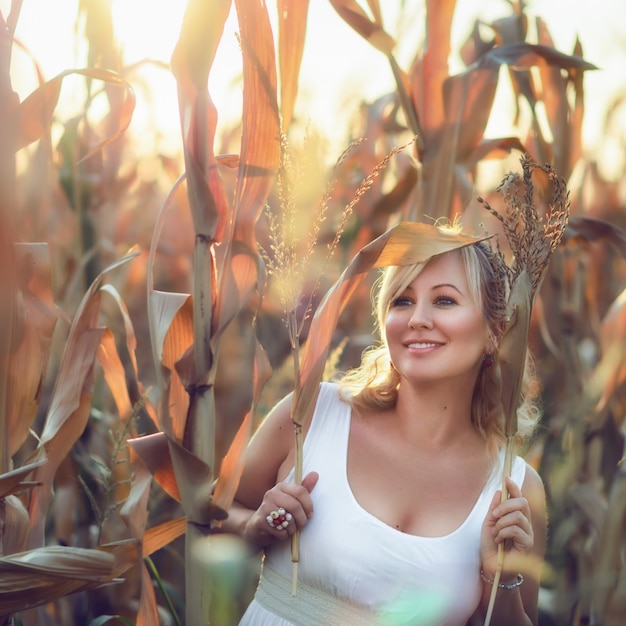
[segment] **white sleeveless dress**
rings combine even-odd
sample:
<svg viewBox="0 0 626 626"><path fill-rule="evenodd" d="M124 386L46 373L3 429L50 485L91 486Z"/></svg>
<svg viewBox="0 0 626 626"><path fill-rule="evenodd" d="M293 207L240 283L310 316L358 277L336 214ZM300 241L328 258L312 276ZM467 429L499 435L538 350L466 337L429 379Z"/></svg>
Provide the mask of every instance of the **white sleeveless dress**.
<svg viewBox="0 0 626 626"><path fill-rule="evenodd" d="M347 455L351 408L339 398L337 385L322 383L314 415L304 445L304 474L317 470L320 478L312 493L314 515L300 535L300 554L297 595L291 596L291 541L278 542L266 550L260 584L254 598L241 620L240 626L375 626L463 626L478 607L481 592L479 547L481 528L494 493L500 486L502 455L468 517L455 531L441 537L421 537L404 533L382 522L360 506L351 491L347 478ZM512 478L521 487L527 464L518 456L513 463Z"/></svg>

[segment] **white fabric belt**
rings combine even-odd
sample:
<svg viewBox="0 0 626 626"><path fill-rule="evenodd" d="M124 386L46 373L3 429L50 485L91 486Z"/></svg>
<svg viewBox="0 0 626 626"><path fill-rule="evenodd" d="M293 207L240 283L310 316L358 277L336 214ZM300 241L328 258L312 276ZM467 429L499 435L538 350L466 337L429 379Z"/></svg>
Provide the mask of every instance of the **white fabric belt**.
<svg viewBox="0 0 626 626"><path fill-rule="evenodd" d="M294 597L291 592L291 580L284 577L266 565L264 565L260 582L255 595L255 600L269 611L297 626L363 626L376 624L375 613L366 608L357 606L341 598L305 584L298 581L297 592Z"/></svg>

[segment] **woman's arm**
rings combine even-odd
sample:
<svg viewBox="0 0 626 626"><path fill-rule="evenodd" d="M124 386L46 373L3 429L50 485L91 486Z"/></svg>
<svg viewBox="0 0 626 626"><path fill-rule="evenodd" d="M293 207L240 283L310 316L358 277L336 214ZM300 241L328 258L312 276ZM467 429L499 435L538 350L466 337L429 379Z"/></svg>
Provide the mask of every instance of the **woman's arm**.
<svg viewBox="0 0 626 626"><path fill-rule="evenodd" d="M523 583L510 589L498 588L491 623L495 626L500 624L538 626L538 599L541 571L546 548L547 526L545 491L541 478L533 468L527 466L525 479L521 490L514 482L507 478L507 487L510 497L501 505L499 490L495 495L483 527L481 543L482 570L485 578L493 580L496 572L498 544L504 542L505 556L500 582L504 584L516 583L518 574L524 577ZM479 607L480 615L485 618L493 585L483 579L483 591Z"/></svg>
<svg viewBox="0 0 626 626"><path fill-rule="evenodd" d="M294 451L294 428L291 419L291 408L292 396L289 395L276 405L264 420L252 439L244 455L244 468L236 496L228 516L216 530L239 535L255 550L263 548L277 540L284 540L303 527L312 515L313 509L310 493L317 481L317 474L312 472L303 478L302 485L282 481L293 465ZM273 511L283 508L294 516L286 529L272 528L265 519Z"/></svg>

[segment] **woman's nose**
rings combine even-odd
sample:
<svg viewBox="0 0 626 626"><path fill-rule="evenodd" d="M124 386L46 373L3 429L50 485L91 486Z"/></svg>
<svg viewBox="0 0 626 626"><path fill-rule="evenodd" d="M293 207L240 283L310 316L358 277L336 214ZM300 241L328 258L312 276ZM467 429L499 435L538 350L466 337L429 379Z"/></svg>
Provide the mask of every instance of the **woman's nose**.
<svg viewBox="0 0 626 626"><path fill-rule="evenodd" d="M431 328L433 323L431 311L423 304L418 303L414 307L409 323L409 327L414 329L421 328Z"/></svg>

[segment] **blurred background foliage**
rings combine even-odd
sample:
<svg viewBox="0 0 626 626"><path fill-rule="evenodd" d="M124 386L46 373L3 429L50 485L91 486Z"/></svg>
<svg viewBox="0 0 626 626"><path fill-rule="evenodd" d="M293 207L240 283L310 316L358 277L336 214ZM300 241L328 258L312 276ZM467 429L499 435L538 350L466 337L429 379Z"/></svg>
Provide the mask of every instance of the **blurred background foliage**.
<svg viewBox="0 0 626 626"><path fill-rule="evenodd" d="M356 252L400 220L426 221L459 216L469 230L500 231L475 200L481 194L495 209L503 204L495 185L508 170L517 170L522 151L552 166L569 183L571 223L544 283L532 322L531 339L542 386L544 413L538 435L526 454L545 480L549 500L550 534L541 599L541 624L623 624L626 620L626 478L624 463L626 393L625 220L623 96L617 95L604 112L603 132L593 153L584 148L585 76L598 70L577 39L571 50L556 49L548 22L530 14L523 2L508 2L499 18L469 25L461 50L450 49L454 0L426 1L418 20L409 3L398 2L399 32L388 30L379 3L332 0L333 19L344 21L386 60L392 89L360 101L346 127L329 132L321 119L305 118L298 100L298 54L305 39L308 1L299 3L299 17L277 47L278 64L290 55L292 62L281 68L284 187L270 186L255 226L256 241L271 268L262 293L246 301L222 333L213 384L220 420L217 434L218 466L252 402L253 377L249 338L254 331L273 369L251 418L257 422L277 399L294 388L293 338L285 324L284 292L272 223L281 224L299 290L293 309L301 343L307 342L310 313ZM149 112L155 72L176 89L169 64L149 59L127 65L116 36L110 2L82 0L72 16L82 65L48 77L20 39L19 1L4 8L0 58L1 241L4 338L1 347L0 396L6 408L2 416L0 612L7 622L44 624L179 623L185 621L185 552L180 528L168 526L189 512L176 489L160 478L152 482L135 461L127 440L165 431L158 406L163 401L148 319L150 288L175 295L194 292L197 221L181 179L193 150L184 129L180 151L162 151L161 131ZM213 551L212 624L233 624L254 590L258 562L242 556L241 547L225 538ZM362 349L373 341L370 296L373 275L359 287L338 320L326 375L357 363ZM246 175L237 166L244 142L262 142L262 131L223 111L228 123L207 134L225 197L235 198ZM52 551L24 583L12 555L46 546L75 548L72 576ZM27 59L36 82L32 98L17 98L10 67ZM502 137L487 134L492 116L508 117L512 132ZM294 11L294 2L267 3L271 15ZM75 582L63 587L51 574L56 564ZM452 73L447 62L451 53L459 54L464 67ZM503 111L495 92L509 91L511 107ZM206 34L207 49L219 43L221 33ZM396 50L412 48L410 62L396 58ZM62 105L70 93L75 113L65 115ZM345 102L351 94L327 92L324 97ZM33 590L50 589L33 603ZM219 2L219 10L227 13L231 2ZM137 114L145 117L137 135Z"/></svg>

